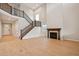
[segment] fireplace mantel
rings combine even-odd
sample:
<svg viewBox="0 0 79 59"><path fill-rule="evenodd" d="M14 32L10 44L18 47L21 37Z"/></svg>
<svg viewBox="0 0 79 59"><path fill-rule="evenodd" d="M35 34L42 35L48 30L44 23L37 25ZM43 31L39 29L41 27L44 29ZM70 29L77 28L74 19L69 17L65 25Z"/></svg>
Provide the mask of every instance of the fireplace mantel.
<svg viewBox="0 0 79 59"><path fill-rule="evenodd" d="M51 30L55 30L60 31L62 29L60 28L48 28L46 29L50 31Z"/></svg>
<svg viewBox="0 0 79 59"><path fill-rule="evenodd" d="M60 32L61 28L47 28L47 34L49 39L50 37L50 33L57 33L57 39L60 40ZM53 34L52 35L53 37Z"/></svg>

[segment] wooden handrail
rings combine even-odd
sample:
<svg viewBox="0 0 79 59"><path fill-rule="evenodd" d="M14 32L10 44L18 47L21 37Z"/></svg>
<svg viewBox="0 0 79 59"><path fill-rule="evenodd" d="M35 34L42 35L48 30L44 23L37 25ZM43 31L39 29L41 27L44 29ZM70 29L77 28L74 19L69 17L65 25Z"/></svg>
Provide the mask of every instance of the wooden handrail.
<svg viewBox="0 0 79 59"><path fill-rule="evenodd" d="M22 31L26 29L30 26L34 26L32 24L34 23L30 24L26 27L22 29Z"/></svg>

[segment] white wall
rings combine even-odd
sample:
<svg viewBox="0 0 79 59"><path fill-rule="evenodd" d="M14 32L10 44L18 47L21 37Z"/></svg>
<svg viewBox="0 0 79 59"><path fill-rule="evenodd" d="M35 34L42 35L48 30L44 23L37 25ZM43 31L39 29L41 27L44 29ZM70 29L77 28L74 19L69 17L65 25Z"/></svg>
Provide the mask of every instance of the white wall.
<svg viewBox="0 0 79 59"><path fill-rule="evenodd" d="M44 36L45 38L46 35L47 30L46 32L47 28L47 27L43 25L47 25L47 21L46 16L47 16L46 11L46 4L43 4L41 7L34 11L35 16L36 15L39 14L39 21L41 21L41 26L42 24L41 29L41 36Z"/></svg>
<svg viewBox="0 0 79 59"><path fill-rule="evenodd" d="M58 3L54 3L50 4L51 3L47 4L47 27L50 28L62 28L61 35L62 37L63 35L63 13L62 15L63 11L62 4Z"/></svg>
<svg viewBox="0 0 79 59"><path fill-rule="evenodd" d="M64 14L63 12L64 16L64 22L63 20L64 29L64 38L66 39L70 39L68 40L72 39L75 40L73 39L78 40L79 40L79 36L78 38L79 34L79 4L77 3L72 4L74 3L70 4L63 4L63 10Z"/></svg>
<svg viewBox="0 0 79 59"><path fill-rule="evenodd" d="M79 20L79 4L74 3L76 4L71 3L73 4L70 4L66 3L68 4L64 3L63 4L61 3L62 4L54 3L52 4L47 4L47 22L48 28L52 28L50 27L55 28L53 27L57 28L56 27L62 28L61 31L61 35L62 37L65 36L63 37L67 36L71 36L75 35L76 36L77 33L78 35L79 31L79 25L78 27L79 23L78 24ZM75 33L76 33L76 34L75 34Z"/></svg>
<svg viewBox="0 0 79 59"><path fill-rule="evenodd" d="M41 36L41 28L39 27L34 27L31 31L24 36L23 39L26 39L33 38Z"/></svg>
<svg viewBox="0 0 79 59"><path fill-rule="evenodd" d="M63 16L62 15L62 4L47 4L47 20L48 28L53 27L53 28L56 27L62 27Z"/></svg>
<svg viewBox="0 0 79 59"><path fill-rule="evenodd" d="M79 15L78 17L79 13L79 4L63 4L63 8L64 12L63 10L64 14L63 12L64 16L64 22L63 20L64 30L65 34L63 35L68 35L75 34L73 33L79 32L79 25L78 27L79 23L78 25L79 19Z"/></svg>
<svg viewBox="0 0 79 59"><path fill-rule="evenodd" d="M33 10L32 10L27 7L26 6L26 5L22 3L21 5L20 3L20 9L24 11L31 19L32 20L34 20L34 15L33 17L34 13Z"/></svg>
<svg viewBox="0 0 79 59"><path fill-rule="evenodd" d="M12 25L12 35L16 37L16 26L15 28L16 22L13 22Z"/></svg>

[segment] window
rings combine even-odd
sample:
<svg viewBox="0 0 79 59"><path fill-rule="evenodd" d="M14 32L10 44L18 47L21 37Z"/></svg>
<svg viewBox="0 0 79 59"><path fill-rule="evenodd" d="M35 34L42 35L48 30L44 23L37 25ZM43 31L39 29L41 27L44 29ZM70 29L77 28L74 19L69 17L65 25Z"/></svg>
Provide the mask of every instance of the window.
<svg viewBox="0 0 79 59"><path fill-rule="evenodd" d="M38 20L39 22L39 14L36 14L35 18L37 22Z"/></svg>

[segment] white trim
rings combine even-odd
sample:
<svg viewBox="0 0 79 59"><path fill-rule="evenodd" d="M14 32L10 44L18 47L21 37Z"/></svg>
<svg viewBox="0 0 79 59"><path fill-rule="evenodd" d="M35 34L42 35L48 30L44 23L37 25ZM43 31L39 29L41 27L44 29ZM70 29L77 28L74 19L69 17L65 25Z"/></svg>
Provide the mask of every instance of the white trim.
<svg viewBox="0 0 79 59"><path fill-rule="evenodd" d="M62 39L65 40L76 41L78 41L79 43L79 40L75 39Z"/></svg>

